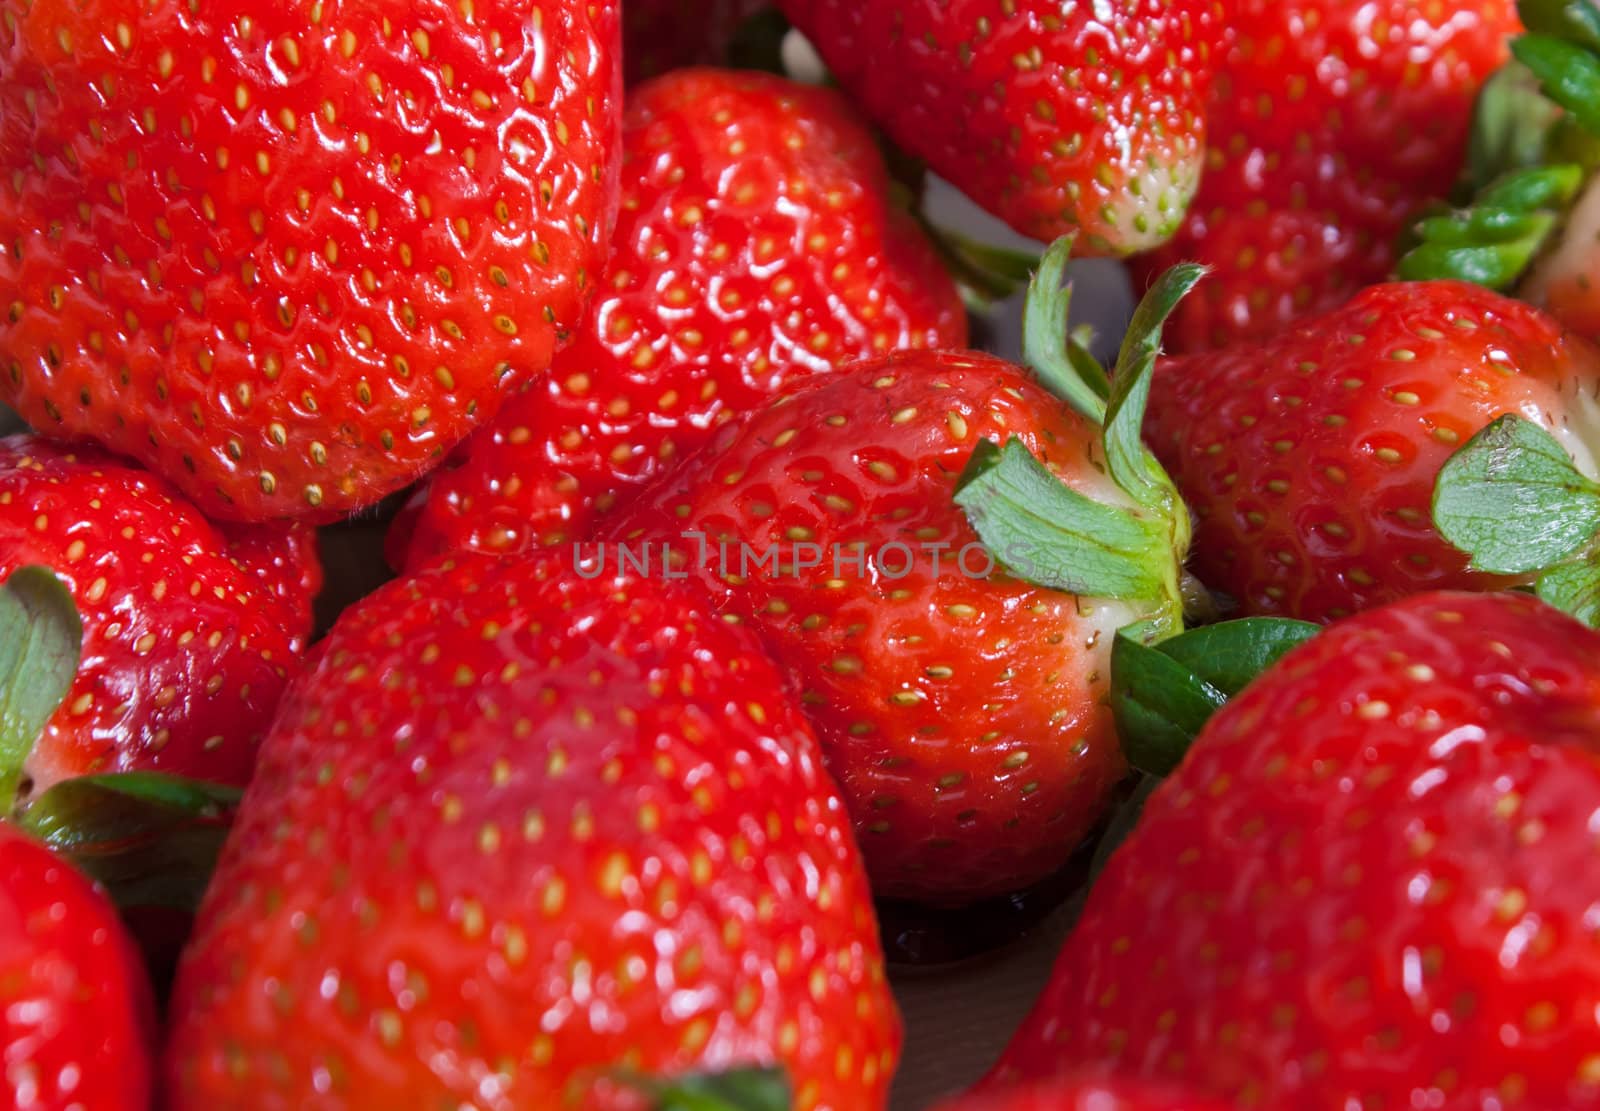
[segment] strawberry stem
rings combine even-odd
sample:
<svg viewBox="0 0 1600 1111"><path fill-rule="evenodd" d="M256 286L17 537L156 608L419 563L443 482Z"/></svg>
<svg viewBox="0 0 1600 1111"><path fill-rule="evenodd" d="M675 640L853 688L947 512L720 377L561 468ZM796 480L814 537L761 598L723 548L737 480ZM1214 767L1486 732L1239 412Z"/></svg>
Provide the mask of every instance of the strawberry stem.
<svg viewBox="0 0 1600 1111"><path fill-rule="evenodd" d="M1023 311L1024 361L1040 383L1097 426L1105 425L1107 400L1110 393L1109 376L1083 345L1072 337L1069 321L1073 287L1064 281L1075 240L1069 235L1056 240L1040 259L1038 269L1033 277Z"/></svg>

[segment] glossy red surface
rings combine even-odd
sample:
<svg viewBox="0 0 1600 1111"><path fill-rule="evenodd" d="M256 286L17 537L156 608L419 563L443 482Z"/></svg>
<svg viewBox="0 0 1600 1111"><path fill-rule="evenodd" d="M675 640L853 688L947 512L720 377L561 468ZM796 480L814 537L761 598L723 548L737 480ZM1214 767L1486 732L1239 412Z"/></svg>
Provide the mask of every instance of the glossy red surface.
<svg viewBox="0 0 1600 1111"><path fill-rule="evenodd" d="M867 883L842 805L821 767L815 741L750 635L711 617L683 587L627 577L580 578L557 559L506 561L470 556L378 592L347 614L285 704L199 917L175 995L168 1067L174 1111L338 1106L349 1110L466 1104L499 1108L633 1106L596 1081L617 1067L674 1072L752 1062L785 1064L794 1082L797 1109L881 1109L898 1056L901 1028L886 984Z"/></svg>
<svg viewBox="0 0 1600 1111"><path fill-rule="evenodd" d="M1432 527L1431 503L1438 470L1462 444L1498 416L1511 411L1539 421L1591 463L1598 444L1588 410L1600 383L1600 353L1537 310L1474 286L1443 282L1372 286L1340 309L1309 319L1270 340L1168 361L1157 370L1146 433L1148 442L1172 474L1197 519L1191 567L1208 586L1231 596L1244 614L1276 614L1322 622L1422 590L1444 588L1492 589L1504 583L1474 570Z"/></svg>
<svg viewBox="0 0 1600 1111"><path fill-rule="evenodd" d="M990 1092L940 1104L936 1111L1224 1111L1222 1106L1168 1089L1151 1086L1143 1082L1115 1078L1048 1081L1022 1086L1014 1090Z"/></svg>
<svg viewBox="0 0 1600 1111"><path fill-rule="evenodd" d="M758 632L792 679L850 806L878 895L954 904L1022 889L1063 865L1094 822L1124 768L1104 704L1112 631L1135 617L1131 607L1095 603L986 574L992 567L963 511L952 500L956 480L978 442L1018 437L1075 488L1102 496L1109 484L1095 465L1098 433L1011 364L982 354L906 353L813 382L721 432L706 452L687 462L614 524L612 544L672 544L726 616ZM814 545L815 565L798 567L798 543ZM700 560L692 533L703 533L710 555ZM733 562L723 567L723 539Z"/></svg>
<svg viewBox="0 0 1600 1111"><path fill-rule="evenodd" d="M584 324L545 380L511 402L491 428L468 445L460 462L434 477L425 500L403 517L392 546L398 563L408 550L413 567L438 552L467 548L500 552L563 544L589 535L597 517L703 444L719 424L757 406L790 384L868 355L909 347L962 347L967 321L957 290L908 216L891 203L886 173L872 137L837 94L758 74L691 69L648 83L632 99L625 129L622 208L610 262Z"/></svg>
<svg viewBox="0 0 1600 1111"><path fill-rule="evenodd" d="M311 600L306 588L320 578L308 531L276 524L220 530L158 477L94 449L72 449L23 435L0 440L0 580L26 565L48 566L68 585L85 628L78 676L24 766L36 791L74 775L125 770L157 770L242 786L289 677L299 666Z"/></svg>
<svg viewBox="0 0 1600 1111"><path fill-rule="evenodd" d="M616 1L302 0L266 5L100 0L68 6L5 0L0 21L0 397L42 431L96 439L164 474L211 515L232 519L337 518L409 482L497 409L508 392L547 367L561 335L575 323L603 252L615 200L614 152L620 101L619 20Z"/></svg>
<svg viewBox="0 0 1600 1111"><path fill-rule="evenodd" d="M1203 179L1187 219L1172 243L1136 263L1138 285L1177 261L1203 260L1216 271L1177 311L1167 334L1169 351L1194 351L1273 335L1294 319L1334 307L1367 285L1387 279L1396 259L1395 245L1406 222L1431 201L1449 194L1462 170L1475 95L1482 82L1507 58L1509 37L1520 29L1514 0L1229 0L1227 21L1234 38L1220 62L1207 109L1208 141Z"/></svg>
<svg viewBox="0 0 1600 1111"><path fill-rule="evenodd" d="M1600 949L1593 926L1600 890L1593 865L1600 800L1600 635L1522 595L1442 594L1417 597L1344 622L1292 653L1212 719L1177 772L1152 797L1139 824L1094 888L1041 1001L1003 1060L996 1079L1048 1075L1090 1061L1254 1106L1318 1109L1429 1107L1450 1111L1504 1106L1600 1108Z"/></svg>
<svg viewBox="0 0 1600 1111"><path fill-rule="evenodd" d="M1155 246L1172 232L1197 187L1205 150L1204 111L1215 59L1223 41L1225 5L1215 0L1111 0L1067 5L1051 0L782 0L780 6L819 49L831 72L899 144L1023 234L1043 240L1079 233L1079 252L1120 255Z"/></svg>
<svg viewBox="0 0 1600 1111"><path fill-rule="evenodd" d="M5 824L0 824L0 1103L13 1111L146 1111L151 1106L152 1054L155 1040L153 1008L140 959L108 900L67 864Z"/></svg>

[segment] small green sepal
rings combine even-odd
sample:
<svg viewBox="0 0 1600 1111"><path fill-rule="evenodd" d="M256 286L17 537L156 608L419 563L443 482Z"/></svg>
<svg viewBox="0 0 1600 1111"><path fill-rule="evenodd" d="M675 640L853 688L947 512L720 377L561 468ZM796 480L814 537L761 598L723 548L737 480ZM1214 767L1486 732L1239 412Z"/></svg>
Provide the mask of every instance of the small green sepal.
<svg viewBox="0 0 1600 1111"><path fill-rule="evenodd" d="M1471 568L1503 576L1543 571L1578 556L1590 545L1600 527L1600 486L1579 472L1565 449L1547 430L1520 416L1508 413L1491 423L1456 452L1438 473L1433 500L1433 522L1445 539L1471 557Z"/></svg>
<svg viewBox="0 0 1600 1111"><path fill-rule="evenodd" d="M1162 521L1098 502L1066 486L1037 459L1020 440L1013 438L1002 448L986 440L977 446L957 484L954 500L963 510L994 559L1020 580L1086 597L1155 601L1163 599L1169 588L1159 555L1169 547L1168 530Z"/></svg>
<svg viewBox="0 0 1600 1111"><path fill-rule="evenodd" d="M1160 778L1175 769L1209 719L1233 696L1289 651L1321 632L1316 624L1280 618L1248 618L1195 629L1149 645L1132 628L1119 632L1112 650L1111 703L1124 753L1132 767Z"/></svg>
<svg viewBox="0 0 1600 1111"><path fill-rule="evenodd" d="M1502 291L1511 289L1546 247L1584 183L1585 173L1578 165L1560 164L1511 172L1487 187L1467 207L1425 215L1413 228L1413 245L1398 262L1397 273L1401 279L1412 281L1447 279L1465 281Z"/></svg>
<svg viewBox="0 0 1600 1111"><path fill-rule="evenodd" d="M651 1098L650 1111L789 1111L792 1106L791 1086L785 1071L779 1068L741 1068L715 1073L701 1073L669 1078L642 1076L629 1073L618 1075L619 1082Z"/></svg>
<svg viewBox="0 0 1600 1111"><path fill-rule="evenodd" d="M82 645L82 623L69 590L51 569L39 566L26 566L13 571L0 588L0 814L8 812L16 795L25 763L50 719L57 711L76 677Z"/></svg>
<svg viewBox="0 0 1600 1111"><path fill-rule="evenodd" d="M208 883L241 792L235 788L154 772L128 772L77 777L58 782L29 803L15 818L16 823L101 883L123 909L159 907L194 911Z"/></svg>

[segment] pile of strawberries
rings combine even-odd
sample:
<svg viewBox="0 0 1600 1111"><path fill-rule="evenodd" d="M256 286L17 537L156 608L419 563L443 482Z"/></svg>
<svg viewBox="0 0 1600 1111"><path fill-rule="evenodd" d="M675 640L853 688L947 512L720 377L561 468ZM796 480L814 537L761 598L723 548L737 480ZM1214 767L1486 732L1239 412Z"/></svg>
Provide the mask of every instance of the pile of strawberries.
<svg viewBox="0 0 1600 1111"><path fill-rule="evenodd" d="M1068 888L1099 845L1083 908L1033 1012L985 1080L943 1111L1562 1111L1600 1107L1600 5L1593 0L327 0L0 0L0 397L33 431L0 439L0 1107L24 1111L534 1111L884 1111L903 1036L876 915L888 902L935 918ZM1071 310L1073 256L1126 259L1141 299L1111 367ZM1025 259L934 225L920 201L934 173L1041 247ZM1028 272L1020 364L968 347L970 314ZM804 38L828 71L822 84L786 76Z"/></svg>

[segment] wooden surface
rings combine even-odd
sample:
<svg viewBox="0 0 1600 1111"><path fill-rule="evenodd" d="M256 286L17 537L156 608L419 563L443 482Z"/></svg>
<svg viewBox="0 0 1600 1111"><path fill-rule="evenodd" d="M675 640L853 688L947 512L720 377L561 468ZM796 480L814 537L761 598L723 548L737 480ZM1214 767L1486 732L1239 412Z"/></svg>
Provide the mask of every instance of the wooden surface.
<svg viewBox="0 0 1600 1111"><path fill-rule="evenodd" d="M963 1090L989 1069L1043 987L1078 903L1076 899L1061 908L1015 947L954 967L924 971L896 970L890 974L906 1023L906 1047L892 1097L891 1111L924 1111L940 1098Z"/></svg>

